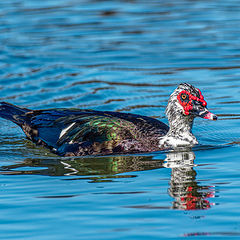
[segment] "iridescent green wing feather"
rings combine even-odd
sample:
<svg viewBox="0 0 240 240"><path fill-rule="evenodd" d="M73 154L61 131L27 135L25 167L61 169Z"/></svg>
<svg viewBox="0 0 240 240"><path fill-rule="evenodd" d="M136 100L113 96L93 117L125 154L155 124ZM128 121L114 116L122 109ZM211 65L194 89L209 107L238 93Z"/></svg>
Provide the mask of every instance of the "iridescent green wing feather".
<svg viewBox="0 0 240 240"><path fill-rule="evenodd" d="M120 141L124 139L136 139L138 134L137 128L132 122L122 119L115 117L111 117L95 115L88 116L84 115L76 117L71 119L71 123L69 123L69 129L62 135L60 137L57 143L58 145L62 145L63 143L88 142L95 142L116 141ZM65 116L63 118L56 120L59 122L66 122ZM68 115L67 121L69 121L69 117Z"/></svg>

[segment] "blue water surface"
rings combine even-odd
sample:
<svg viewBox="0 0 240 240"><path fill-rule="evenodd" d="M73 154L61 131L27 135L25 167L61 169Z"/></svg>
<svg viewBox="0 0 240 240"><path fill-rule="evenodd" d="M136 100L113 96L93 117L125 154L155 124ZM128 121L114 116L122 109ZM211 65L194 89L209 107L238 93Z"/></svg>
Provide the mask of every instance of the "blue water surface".
<svg viewBox="0 0 240 240"><path fill-rule="evenodd" d="M240 192L240 99L240 6L238 1L204 1L175 0L171 1L115 0L50 0L46 1L28 0L1 0L0 5L0 100L33 109L42 109L56 107L74 107L127 112L155 117L167 123L164 112L170 93L182 82L188 82L201 89L211 111L219 115L219 121L213 122L202 119L196 119L193 131L201 144L192 149L179 152L159 152L137 155L75 158L61 158L27 140L19 127L4 119L0 119L0 239L59 239L185 239L189 238L206 239L240 239L240 210L239 206Z"/></svg>

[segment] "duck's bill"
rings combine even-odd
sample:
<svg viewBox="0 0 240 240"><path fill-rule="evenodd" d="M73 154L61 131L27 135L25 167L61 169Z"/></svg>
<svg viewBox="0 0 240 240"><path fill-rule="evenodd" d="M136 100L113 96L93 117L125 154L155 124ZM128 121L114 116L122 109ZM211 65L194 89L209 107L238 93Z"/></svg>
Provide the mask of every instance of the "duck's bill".
<svg viewBox="0 0 240 240"><path fill-rule="evenodd" d="M217 120L217 115L214 114L209 111L207 111L209 110L205 108L205 110L201 111L198 112L197 115L198 116L205 119L214 120L214 121Z"/></svg>

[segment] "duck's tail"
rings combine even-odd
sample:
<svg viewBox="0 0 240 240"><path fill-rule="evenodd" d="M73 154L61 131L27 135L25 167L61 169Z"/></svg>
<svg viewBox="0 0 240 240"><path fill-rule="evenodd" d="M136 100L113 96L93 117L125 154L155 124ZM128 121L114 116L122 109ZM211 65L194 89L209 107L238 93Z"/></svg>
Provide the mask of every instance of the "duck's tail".
<svg viewBox="0 0 240 240"><path fill-rule="evenodd" d="M0 117L1 117L5 119L9 120L19 125L22 125L26 120L26 116L25 114L31 110L24 108L19 107L9 103L5 102L0 102Z"/></svg>

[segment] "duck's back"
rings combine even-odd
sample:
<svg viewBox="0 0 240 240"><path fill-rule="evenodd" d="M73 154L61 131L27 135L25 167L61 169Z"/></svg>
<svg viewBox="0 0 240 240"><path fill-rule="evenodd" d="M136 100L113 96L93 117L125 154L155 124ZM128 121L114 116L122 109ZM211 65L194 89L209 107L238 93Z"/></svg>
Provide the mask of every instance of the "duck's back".
<svg viewBox="0 0 240 240"><path fill-rule="evenodd" d="M59 109L37 110L33 111L24 109L17 114L16 108L14 113L15 115L14 120L6 117L21 126L28 138L37 143L47 146L59 155L74 155L78 156L85 155L101 155L119 153L130 153L154 151L158 150L158 139L167 133L168 129L167 125L153 118L134 114L114 112L79 109ZM13 109L16 106L10 105L5 105L5 110ZM17 107L17 109L22 109ZM0 111L0 116L2 115Z"/></svg>

